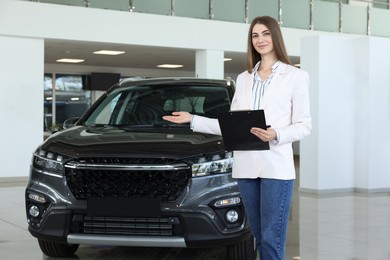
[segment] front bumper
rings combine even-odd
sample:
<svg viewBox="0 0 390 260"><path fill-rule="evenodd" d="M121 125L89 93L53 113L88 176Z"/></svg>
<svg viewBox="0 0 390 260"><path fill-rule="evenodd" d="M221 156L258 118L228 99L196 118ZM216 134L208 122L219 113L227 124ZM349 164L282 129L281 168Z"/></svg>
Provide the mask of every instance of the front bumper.
<svg viewBox="0 0 390 260"><path fill-rule="evenodd" d="M40 180L35 177L28 185L26 191L26 208L30 234L40 239L59 243L78 244L94 244L120 246L175 247L209 247L231 245L250 238L250 232L242 204L228 206L217 208L212 206L216 200L239 196L237 185L230 175L225 174L202 178L194 178L179 198L173 203L162 203L161 208L161 218L153 218L125 216L116 216L96 217L88 215L87 201L75 199L65 185L63 179L56 177L45 176ZM237 223L229 224L224 217L226 212L232 209L236 210L241 216ZM45 197L47 202L40 204L30 199L28 195L32 193ZM36 218L30 217L29 208L33 205L40 207L41 214Z"/></svg>
<svg viewBox="0 0 390 260"><path fill-rule="evenodd" d="M235 228L235 232L224 233L218 228L217 221L214 221L206 215L198 213L179 213L177 219L180 224L180 229L177 233L169 236L147 235L129 235L123 234L115 235L114 233L108 234L78 233L74 231L76 223L74 218L81 215L75 215L69 210L51 210L42 221L39 228L35 228L30 225L29 230L32 235L43 240L47 240L59 243L78 244L125 246L134 246L138 247L142 246L153 247L188 247L192 248L199 247L209 247L229 245L248 239L251 235L245 219L240 227Z"/></svg>

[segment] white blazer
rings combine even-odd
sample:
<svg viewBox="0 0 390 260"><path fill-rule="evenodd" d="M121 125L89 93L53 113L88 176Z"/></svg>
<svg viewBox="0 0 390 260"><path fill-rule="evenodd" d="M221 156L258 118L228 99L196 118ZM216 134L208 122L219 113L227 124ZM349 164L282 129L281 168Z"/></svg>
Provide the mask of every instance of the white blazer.
<svg viewBox="0 0 390 260"><path fill-rule="evenodd" d="M286 180L295 179L295 172L292 143L301 139L310 134L311 130L311 120L309 98L309 77L307 72L290 65L280 62L272 79L263 97L260 109L264 109L267 124L278 131L279 135L279 142L270 142L270 150L260 151L234 151L233 178L268 178ZM254 97L252 94L252 89L254 77L254 72L250 73L246 71L238 76L236 83L236 89L231 106L231 110L253 110ZM198 132L221 135L218 120L194 115L192 123L193 131Z"/></svg>

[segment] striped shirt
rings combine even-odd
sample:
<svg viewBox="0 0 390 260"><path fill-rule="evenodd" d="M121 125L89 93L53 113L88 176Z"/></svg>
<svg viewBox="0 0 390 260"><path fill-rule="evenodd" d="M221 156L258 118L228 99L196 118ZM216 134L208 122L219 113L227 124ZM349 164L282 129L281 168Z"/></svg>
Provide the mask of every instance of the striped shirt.
<svg viewBox="0 0 390 260"><path fill-rule="evenodd" d="M254 80L252 88L252 92L254 97L254 100L253 109L256 110L260 109L260 105L262 101L265 92L268 88L277 68L279 64L279 59L272 67L272 71L271 73L266 80L262 80L258 72L259 66L260 68L261 61L258 62L255 66L253 72L254 70Z"/></svg>

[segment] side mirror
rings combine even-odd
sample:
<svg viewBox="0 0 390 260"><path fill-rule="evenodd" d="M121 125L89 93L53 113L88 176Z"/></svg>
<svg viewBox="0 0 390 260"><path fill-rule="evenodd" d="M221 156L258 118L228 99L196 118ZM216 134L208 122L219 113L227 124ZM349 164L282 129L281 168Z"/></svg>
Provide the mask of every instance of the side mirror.
<svg viewBox="0 0 390 260"><path fill-rule="evenodd" d="M64 121L63 125L63 129L67 129L72 127L76 124L79 119L79 117L72 117L74 118L70 118Z"/></svg>

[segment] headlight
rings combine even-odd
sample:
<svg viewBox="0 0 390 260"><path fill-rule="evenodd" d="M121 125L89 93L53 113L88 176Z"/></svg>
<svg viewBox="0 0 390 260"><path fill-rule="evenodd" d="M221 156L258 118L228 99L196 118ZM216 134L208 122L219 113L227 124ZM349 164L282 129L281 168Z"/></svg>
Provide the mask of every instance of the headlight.
<svg viewBox="0 0 390 260"><path fill-rule="evenodd" d="M55 153L49 152L39 148L39 149L34 153L33 162L34 167L48 174L53 174L61 176L63 175L63 169L64 169L63 165L64 157L61 155Z"/></svg>
<svg viewBox="0 0 390 260"><path fill-rule="evenodd" d="M197 177L209 175L227 173L232 171L233 160L233 156L232 152L228 152L224 154L222 154L214 155L210 157L204 157L200 158L197 162L193 163L192 168L192 177Z"/></svg>

